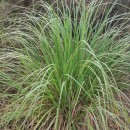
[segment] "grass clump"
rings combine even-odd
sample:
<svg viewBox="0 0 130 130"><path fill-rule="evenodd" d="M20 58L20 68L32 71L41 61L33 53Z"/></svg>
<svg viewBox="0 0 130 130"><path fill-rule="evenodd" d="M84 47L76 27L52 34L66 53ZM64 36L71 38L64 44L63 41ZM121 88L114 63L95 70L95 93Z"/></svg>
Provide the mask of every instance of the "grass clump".
<svg viewBox="0 0 130 130"><path fill-rule="evenodd" d="M0 51L0 70L1 98L7 100L6 107L2 107L1 122L1 128L4 129L10 128L24 130L24 129L37 130L47 129L62 130L66 129L69 130L95 130L103 130L114 129L128 130L129 118L127 113L129 109L125 106L124 106L120 99L122 97L128 101L124 94L119 90L122 88L129 87L129 81L125 79L129 76L130 66L129 61L130 61L128 49L130 44L128 35L122 36L122 33L124 29L123 22L120 26L112 23L121 19L119 15L114 16L110 19L109 15L113 7L108 10L104 9L104 16L98 21L96 21L96 14L100 6L96 5L94 1L87 7L85 7L85 1L74 7L73 4L69 7L67 6L63 6L62 11L57 8L55 13L52 7L47 5L46 3L42 3L42 7L46 10L46 15L41 12L26 13L21 15L21 18L15 18L12 20L14 24L3 30L0 38L4 40L1 43L2 47ZM120 98L116 100L115 95Z"/></svg>

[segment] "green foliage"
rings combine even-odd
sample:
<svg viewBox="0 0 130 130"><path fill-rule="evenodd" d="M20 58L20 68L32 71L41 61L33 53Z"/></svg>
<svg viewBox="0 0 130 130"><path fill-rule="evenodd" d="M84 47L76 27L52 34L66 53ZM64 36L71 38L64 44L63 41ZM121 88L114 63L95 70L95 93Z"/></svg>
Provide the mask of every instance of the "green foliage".
<svg viewBox="0 0 130 130"><path fill-rule="evenodd" d="M9 101L3 109L2 107L3 112L1 116L1 128L6 129L11 126L12 129L18 129L22 130L27 129L33 130L50 129L60 130L64 129L73 130L87 129L92 130L96 129L99 130L106 130L111 129L110 123L117 128L128 130L128 125L129 121L127 113L127 109L120 101L115 99L114 95L126 98L119 88L129 87L129 82L125 78L129 75L130 67L130 61L128 49L130 44L130 39L128 35L121 36L123 29L123 24L119 25L112 25L113 21L120 19L120 15L109 18L112 7L107 12L104 8L105 16L95 23L96 19L96 14L100 6L95 5L94 1L86 9L84 2L74 7L63 7L62 12L57 9L56 13L51 6L42 3L43 8L46 10L46 14L38 12L34 13L26 13L21 15L21 18L13 18L13 25L5 29L1 36L1 38L5 41L1 44L5 46L0 49L0 74L1 94L1 98L8 99Z"/></svg>

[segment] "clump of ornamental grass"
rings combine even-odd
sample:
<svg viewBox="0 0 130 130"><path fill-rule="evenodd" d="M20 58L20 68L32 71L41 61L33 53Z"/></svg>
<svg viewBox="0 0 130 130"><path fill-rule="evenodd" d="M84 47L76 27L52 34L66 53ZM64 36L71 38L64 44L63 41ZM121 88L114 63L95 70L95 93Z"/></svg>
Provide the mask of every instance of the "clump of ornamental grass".
<svg viewBox="0 0 130 130"><path fill-rule="evenodd" d="M97 20L96 14L101 5L96 5L94 1L86 7L83 0L79 5L73 6L74 4L70 6L62 6L62 10L55 8L53 11L53 8L45 3L41 3L46 13L38 12L34 11L30 13L28 12L21 15L21 17L11 19L13 24L6 28L4 28L1 34L1 44L2 48L0 48L0 73L1 99L5 99L8 101L4 107L2 107L1 120L1 124L0 122L1 129L5 129L10 128L10 129L31 130L66 130L105 130L112 129L129 130L128 126L130 122L128 114L128 109L121 101L123 98L127 103L129 100L121 91L122 88L129 87L129 81L126 80L130 73L130 58L128 49L130 45L130 38L127 33L124 36L125 23L118 24L118 21L122 19L126 19L126 15L115 15L110 18L109 15L114 5L108 9L104 8L103 17Z"/></svg>

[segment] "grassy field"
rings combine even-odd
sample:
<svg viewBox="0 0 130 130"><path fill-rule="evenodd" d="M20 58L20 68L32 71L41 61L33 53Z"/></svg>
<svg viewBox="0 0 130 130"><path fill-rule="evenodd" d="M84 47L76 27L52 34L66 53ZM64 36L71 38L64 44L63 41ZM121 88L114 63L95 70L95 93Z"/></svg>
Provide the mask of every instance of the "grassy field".
<svg viewBox="0 0 130 130"><path fill-rule="evenodd" d="M58 3L55 9L51 6L44 2L38 6L38 10L34 9L31 11L24 11L24 13L15 13L0 21L0 84L0 129L5 130L86 130L129 130L130 121L129 112L129 99L121 90L130 90L130 50L130 33L125 30L129 27L125 23L130 19L127 17L129 13L115 15L111 18L110 15L115 3L108 9L106 4L102 13L102 17L98 18L98 11L102 5L97 5L96 2L91 2L86 8L85 1L83 1L77 5L72 3L69 7L61 2L60 9Z"/></svg>

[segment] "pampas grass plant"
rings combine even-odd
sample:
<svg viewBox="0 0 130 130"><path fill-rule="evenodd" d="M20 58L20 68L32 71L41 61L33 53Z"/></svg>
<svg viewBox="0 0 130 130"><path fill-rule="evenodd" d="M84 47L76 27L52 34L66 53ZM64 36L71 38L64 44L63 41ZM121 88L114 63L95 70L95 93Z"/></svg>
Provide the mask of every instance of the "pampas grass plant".
<svg viewBox="0 0 130 130"><path fill-rule="evenodd" d="M122 93L121 89L129 87L129 80L127 80L130 70L130 57L128 49L130 45L130 38L128 33L124 34L125 26L124 28L125 23L116 24L119 20L124 19L128 20L125 15L114 15L113 17L109 17L112 9L115 4L115 2L110 9L104 8L103 16L98 21L96 15L101 5L97 5L96 2L91 2L86 8L85 1L82 1L77 5L72 4L68 6L61 3L62 10L57 7L56 9L44 2L37 7L44 8L45 13L33 9L33 11L20 14L16 17L8 20L12 23L9 27L3 29L0 34L1 41L0 56L0 85L1 89L0 94L1 99L8 101L5 106L1 108L2 111L0 125L1 129L24 130L94 130L108 130L112 129L129 130L128 126L130 122L128 114L129 109L122 103L121 99L122 99L129 103L129 99Z"/></svg>

